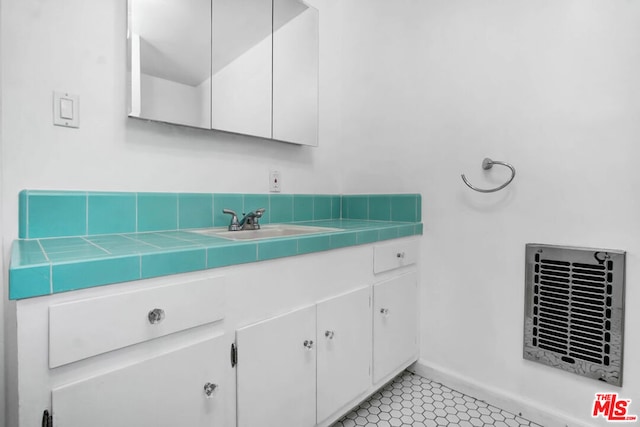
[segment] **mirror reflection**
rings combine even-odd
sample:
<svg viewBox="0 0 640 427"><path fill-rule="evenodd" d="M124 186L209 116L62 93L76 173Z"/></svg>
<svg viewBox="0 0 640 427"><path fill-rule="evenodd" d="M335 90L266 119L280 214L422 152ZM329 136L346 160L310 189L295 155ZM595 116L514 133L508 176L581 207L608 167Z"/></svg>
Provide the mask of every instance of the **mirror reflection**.
<svg viewBox="0 0 640 427"><path fill-rule="evenodd" d="M129 24L130 116L210 129L211 23L211 0L129 0Z"/></svg>
<svg viewBox="0 0 640 427"><path fill-rule="evenodd" d="M318 11L304 2L297 0L273 0L273 18L274 22L273 45L273 139L310 145L317 145L318 129L318 46L319 22Z"/></svg>
<svg viewBox="0 0 640 427"><path fill-rule="evenodd" d="M318 11L303 0L129 0L128 54L130 116L134 117L243 134L307 145L317 145L318 121Z"/></svg>
<svg viewBox="0 0 640 427"><path fill-rule="evenodd" d="M272 5L271 0L213 0L213 14L212 93L212 128L220 130L268 138L272 137L271 125L272 91Z"/></svg>

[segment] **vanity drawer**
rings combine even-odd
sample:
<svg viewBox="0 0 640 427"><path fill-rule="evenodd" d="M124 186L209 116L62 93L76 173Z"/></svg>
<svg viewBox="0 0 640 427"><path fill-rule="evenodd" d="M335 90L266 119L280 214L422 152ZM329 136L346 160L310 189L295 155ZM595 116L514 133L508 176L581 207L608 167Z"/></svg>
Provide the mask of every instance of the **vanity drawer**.
<svg viewBox="0 0 640 427"><path fill-rule="evenodd" d="M49 308L49 367L53 368L100 354L197 326L224 319L225 296L224 277L210 277L204 279L161 286L142 290L127 292L52 305Z"/></svg>
<svg viewBox="0 0 640 427"><path fill-rule="evenodd" d="M416 263L418 255L418 241L414 239L410 240L395 241L374 246L374 273L376 274Z"/></svg>

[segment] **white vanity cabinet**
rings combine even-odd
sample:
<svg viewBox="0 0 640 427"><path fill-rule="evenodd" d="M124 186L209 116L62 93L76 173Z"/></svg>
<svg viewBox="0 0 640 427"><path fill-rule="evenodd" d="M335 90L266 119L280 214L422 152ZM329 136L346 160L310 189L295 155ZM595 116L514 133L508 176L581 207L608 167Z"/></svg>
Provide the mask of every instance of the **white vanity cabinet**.
<svg viewBox="0 0 640 427"><path fill-rule="evenodd" d="M310 306L239 329L236 334L238 352L237 361L237 403L238 407L237 422L238 427L310 426L315 424L316 354L315 348L316 334L316 313L315 306Z"/></svg>
<svg viewBox="0 0 640 427"><path fill-rule="evenodd" d="M371 308L370 287L366 287L242 328L236 334L238 353L237 362L238 427L312 426L326 419L369 388L371 384Z"/></svg>
<svg viewBox="0 0 640 427"><path fill-rule="evenodd" d="M418 241L414 239L402 239L374 245L374 263L373 268L376 275L376 282L373 287L373 383L377 384L385 381L401 367L417 359L419 349L417 340L418 334L418 282L417 269L415 265L418 259Z"/></svg>
<svg viewBox="0 0 640 427"><path fill-rule="evenodd" d="M418 349L417 336L418 319L417 306L417 278L415 273L406 273L376 284L373 289L374 298L373 321L373 370L374 384L383 380L405 363L416 358Z"/></svg>
<svg viewBox="0 0 640 427"><path fill-rule="evenodd" d="M317 303L317 422L322 422L351 401L364 393L371 385L372 328L371 323L371 289L367 287Z"/></svg>
<svg viewBox="0 0 640 427"><path fill-rule="evenodd" d="M227 408L234 396L234 373L229 356L229 347L233 339L225 334L225 277L209 275L197 277L164 278L138 282L138 286L122 284L17 301L16 307L16 346L18 363L9 376L11 386L17 389L8 423L11 427L41 425L45 409L52 415L53 425L57 427L167 426L227 426L234 420Z"/></svg>
<svg viewBox="0 0 640 427"><path fill-rule="evenodd" d="M52 413L54 427L160 426L259 427L279 426L328 427L417 359L418 291L417 238L409 237L297 256L73 291L20 300L10 304L14 321L8 348L13 349L9 358L9 427L28 427L41 424L44 409Z"/></svg>
<svg viewBox="0 0 640 427"><path fill-rule="evenodd" d="M205 340L165 354L155 355L146 360L91 377L54 388L52 392L52 404L55 426L77 427L154 426L174 427L183 425L193 427L218 426L223 427L227 425L224 411L231 384L227 379L228 349L222 336Z"/></svg>

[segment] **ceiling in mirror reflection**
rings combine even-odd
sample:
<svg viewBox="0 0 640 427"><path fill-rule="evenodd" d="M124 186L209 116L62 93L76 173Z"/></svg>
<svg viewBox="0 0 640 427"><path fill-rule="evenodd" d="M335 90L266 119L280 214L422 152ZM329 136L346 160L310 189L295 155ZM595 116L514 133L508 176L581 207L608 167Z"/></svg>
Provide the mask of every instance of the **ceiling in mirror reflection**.
<svg viewBox="0 0 640 427"><path fill-rule="evenodd" d="M131 16L134 33L140 36L140 57L142 72L145 74L196 87L211 76L211 0L136 0L131 2Z"/></svg>
<svg viewBox="0 0 640 427"><path fill-rule="evenodd" d="M259 0L213 0L213 42L212 71L213 75L229 64L266 38L270 36L273 30L277 30L303 12L309 7L299 0L278 0L278 10L272 20L272 6L271 1Z"/></svg>

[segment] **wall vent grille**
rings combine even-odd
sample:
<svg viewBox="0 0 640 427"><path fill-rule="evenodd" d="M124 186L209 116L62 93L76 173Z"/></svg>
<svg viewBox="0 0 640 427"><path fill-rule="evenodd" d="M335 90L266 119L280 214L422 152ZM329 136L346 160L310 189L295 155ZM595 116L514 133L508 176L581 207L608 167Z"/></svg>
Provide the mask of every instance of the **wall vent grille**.
<svg viewBox="0 0 640 427"><path fill-rule="evenodd" d="M524 358L618 386L622 385L623 328L624 312L625 251L532 244L526 244L526 253L524 335Z"/></svg>

